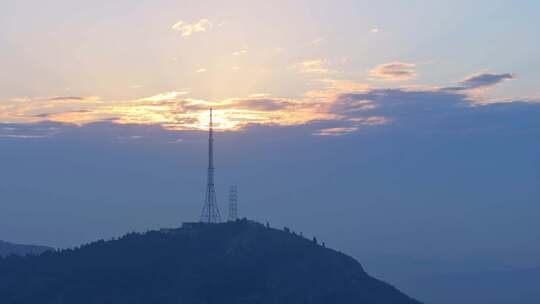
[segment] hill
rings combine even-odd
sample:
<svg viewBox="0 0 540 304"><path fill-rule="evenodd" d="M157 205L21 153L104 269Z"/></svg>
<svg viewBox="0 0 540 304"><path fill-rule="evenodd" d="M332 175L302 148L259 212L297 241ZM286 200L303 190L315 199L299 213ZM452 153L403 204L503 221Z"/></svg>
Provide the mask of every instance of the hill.
<svg viewBox="0 0 540 304"><path fill-rule="evenodd" d="M123 304L179 303L188 304L243 304L332 303L419 304L393 287L369 276L354 259L290 232L269 228L253 222L243 220L238 222L219 224L194 224L183 228L149 232L142 234L131 233L119 239L107 241L99 241L73 249L47 253L37 256L0 258L0 303L27 304L69 303L88 304L108 303Z"/></svg>
<svg viewBox="0 0 540 304"><path fill-rule="evenodd" d="M43 252L53 250L53 248L43 246L29 245L25 245L15 244L0 240L0 256L15 255L35 255L43 253Z"/></svg>

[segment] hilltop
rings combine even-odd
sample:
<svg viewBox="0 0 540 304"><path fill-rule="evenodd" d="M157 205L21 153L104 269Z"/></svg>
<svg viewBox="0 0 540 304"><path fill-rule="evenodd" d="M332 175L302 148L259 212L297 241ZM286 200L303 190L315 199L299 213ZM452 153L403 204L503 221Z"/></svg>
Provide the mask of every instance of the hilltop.
<svg viewBox="0 0 540 304"><path fill-rule="evenodd" d="M148 232L143 234L132 233L118 239L96 242L73 249L47 253L37 256L0 258L0 303L39 304L87 303L144 304L158 303L209 304L258 303L265 304L332 303L419 304L393 287L368 275L357 261L345 255L290 232L266 227L254 222L242 220L223 224L200 224L186 225L182 228Z"/></svg>

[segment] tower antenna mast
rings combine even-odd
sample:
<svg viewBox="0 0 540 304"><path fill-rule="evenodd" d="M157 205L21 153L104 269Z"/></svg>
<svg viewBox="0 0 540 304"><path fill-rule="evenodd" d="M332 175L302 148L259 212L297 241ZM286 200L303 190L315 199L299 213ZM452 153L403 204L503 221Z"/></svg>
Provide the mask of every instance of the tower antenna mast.
<svg viewBox="0 0 540 304"><path fill-rule="evenodd" d="M229 212L228 221L230 222L238 220L238 194L237 187L238 186L234 185L229 187Z"/></svg>
<svg viewBox="0 0 540 304"><path fill-rule="evenodd" d="M209 134L208 164L207 179L207 186L204 205L200 220L201 222L210 223L220 223L221 219L217 203L214 181L214 162L213 157L214 153L213 148L213 127L212 114L212 110L210 107Z"/></svg>

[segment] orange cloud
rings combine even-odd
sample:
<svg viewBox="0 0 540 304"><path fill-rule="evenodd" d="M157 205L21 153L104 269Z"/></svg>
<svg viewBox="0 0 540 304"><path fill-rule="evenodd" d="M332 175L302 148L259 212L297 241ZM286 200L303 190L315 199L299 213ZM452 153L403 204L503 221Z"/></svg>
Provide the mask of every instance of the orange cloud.
<svg viewBox="0 0 540 304"><path fill-rule="evenodd" d="M396 61L380 65L369 71L369 75L374 78L386 81L400 81L409 80L417 77L417 74L415 70L416 65L411 63L407 63Z"/></svg>
<svg viewBox="0 0 540 304"><path fill-rule="evenodd" d="M232 98L216 101L189 98L189 90L164 92L152 96L129 100L119 101L109 100L105 101L95 97L57 96L49 98L17 98L0 104L0 123L32 123L48 121L81 125L102 121L109 121L119 124L157 125L170 130L183 130L206 129L208 122L207 110L211 107L215 110L216 130L241 130L251 125L295 126L316 122L325 122L325 127L315 134L323 136L338 135L356 131L368 126L381 125L416 115L421 107L445 109L457 104L477 105L478 98L467 90L452 90L452 87L437 87L387 89L371 88L367 85L344 79L319 79L314 82L320 87L307 92L300 98L280 98L261 93L239 98ZM459 83L460 88L467 84L471 87L486 87L511 78L505 74L488 75L469 77ZM514 98L497 102L513 102ZM393 115L403 115L394 120ZM408 108L417 106L413 111ZM444 102L433 102L440 99Z"/></svg>

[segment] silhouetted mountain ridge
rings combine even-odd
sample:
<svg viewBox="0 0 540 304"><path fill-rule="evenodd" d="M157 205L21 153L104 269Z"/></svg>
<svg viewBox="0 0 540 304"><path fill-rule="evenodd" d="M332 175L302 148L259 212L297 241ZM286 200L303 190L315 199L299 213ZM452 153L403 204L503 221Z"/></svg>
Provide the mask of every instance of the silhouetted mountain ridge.
<svg viewBox="0 0 540 304"><path fill-rule="evenodd" d="M40 254L46 251L55 250L52 248L44 246L30 245L26 245L16 244L0 240L0 256L15 255L25 255L29 254L34 255Z"/></svg>
<svg viewBox="0 0 540 304"><path fill-rule="evenodd" d="M419 304L393 287L366 274L359 263L347 256L292 233L266 227L250 221L243 220L238 222L211 225L195 224L191 227L149 232L142 234L131 233L119 239L107 241L99 241L73 249L47 253L34 257L11 257L0 259L0 302L17 304L42 303L62 303L95 304L99 303L132 304L169 303L198 304L259 303L263 304L332 303Z"/></svg>

